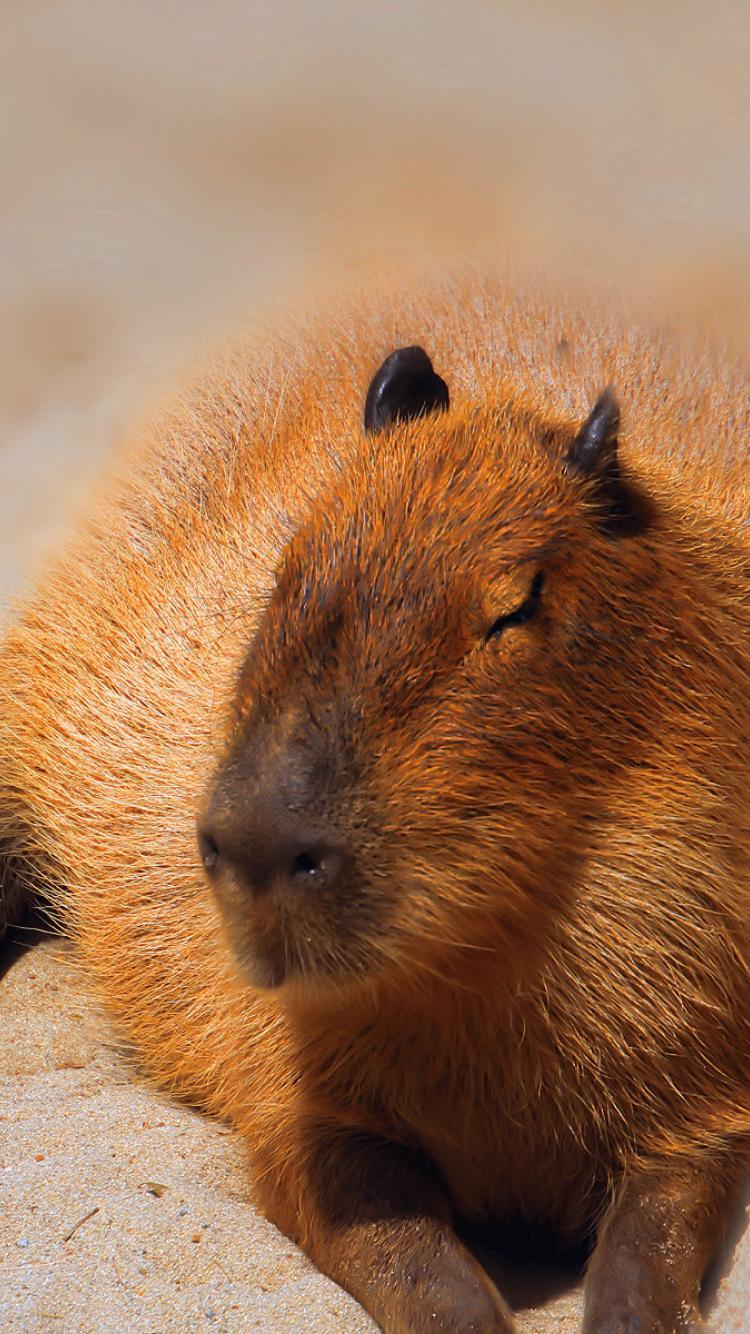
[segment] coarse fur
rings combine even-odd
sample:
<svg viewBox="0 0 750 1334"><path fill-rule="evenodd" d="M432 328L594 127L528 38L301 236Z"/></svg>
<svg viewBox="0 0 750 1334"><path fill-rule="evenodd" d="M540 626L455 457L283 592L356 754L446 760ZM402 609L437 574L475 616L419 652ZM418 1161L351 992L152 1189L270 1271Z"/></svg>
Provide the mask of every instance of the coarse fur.
<svg viewBox="0 0 750 1334"><path fill-rule="evenodd" d="M248 1145L257 1198L266 1212L390 1328L510 1329L504 1304L453 1237L450 1223L526 1223L573 1243L658 1211L691 1181L708 1182L697 1262L661 1323L630 1325L614 1299L603 1315L592 1262L588 1329L668 1328L696 1317L697 1283L718 1234L722 1202L747 1158L750 1108L750 804L748 393L744 376L709 350L689 351L594 307L577 311L553 295L492 282L449 285L345 312L324 325L277 339L264 354L227 354L155 421L114 486L10 628L0 662L0 844L8 905L22 891L43 895L74 936L85 972L153 1079L235 1124ZM196 844L196 818L278 827L277 792L286 808L346 849L352 866L327 894L261 899L229 875L209 883ZM619 455L626 480L647 506L648 520L631 534L608 525L594 483L564 466L569 446L603 384L615 386L623 419ZM374 370L395 347L421 343L450 388L450 408L364 435L361 412ZM522 604L538 571L545 579L537 615L492 639L487 628Z"/></svg>

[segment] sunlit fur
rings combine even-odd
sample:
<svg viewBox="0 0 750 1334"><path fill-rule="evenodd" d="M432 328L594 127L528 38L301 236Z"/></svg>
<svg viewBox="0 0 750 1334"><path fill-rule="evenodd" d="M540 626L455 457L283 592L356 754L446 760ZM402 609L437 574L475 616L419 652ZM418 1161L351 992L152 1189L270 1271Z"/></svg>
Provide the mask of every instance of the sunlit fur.
<svg viewBox="0 0 750 1334"><path fill-rule="evenodd" d="M522 1216L580 1237L629 1162L713 1158L750 1131L750 879L748 624L750 414L745 380L712 356L621 325L602 307L577 313L546 293L509 292L500 284L448 286L389 304L344 311L321 327L289 333L264 352L227 355L159 417L77 539L24 607L0 659L0 831L10 876L44 890L75 936L84 970L151 1077L235 1123L248 1143L260 1205L315 1255L315 1222L306 1182L307 1126L327 1120L421 1146L438 1165L464 1218ZM242 979L263 947L236 901L222 921L196 849L195 822L215 785L261 726L324 768L317 814L354 847L357 868L348 897L287 924L291 979L277 991L255 991ZM604 384L613 383L622 409L621 461L654 505L647 532L621 539L605 529L592 486L565 471L564 452ZM420 342L451 389L450 411L364 438L361 413L370 376L392 349ZM523 600L538 569L546 576L538 616L485 644L489 624Z"/></svg>

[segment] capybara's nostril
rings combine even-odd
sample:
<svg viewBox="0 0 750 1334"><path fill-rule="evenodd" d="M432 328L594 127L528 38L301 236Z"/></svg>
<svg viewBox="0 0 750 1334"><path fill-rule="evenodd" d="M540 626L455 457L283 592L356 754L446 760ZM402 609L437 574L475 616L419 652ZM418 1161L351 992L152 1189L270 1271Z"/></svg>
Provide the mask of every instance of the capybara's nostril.
<svg viewBox="0 0 750 1334"><path fill-rule="evenodd" d="M198 845L199 851L203 865L207 872L211 872L215 870L219 859L219 848L217 843L213 836L205 829L199 827L198 832Z"/></svg>
<svg viewBox="0 0 750 1334"><path fill-rule="evenodd" d="M287 869L287 875L290 881L301 888L308 887L332 887L339 878L346 862L346 857L342 850L329 845L314 845L305 848L292 857Z"/></svg>
<svg viewBox="0 0 750 1334"><path fill-rule="evenodd" d="M321 866L318 860L308 853L303 852L294 857L289 869L289 873L292 878L318 875L321 870Z"/></svg>

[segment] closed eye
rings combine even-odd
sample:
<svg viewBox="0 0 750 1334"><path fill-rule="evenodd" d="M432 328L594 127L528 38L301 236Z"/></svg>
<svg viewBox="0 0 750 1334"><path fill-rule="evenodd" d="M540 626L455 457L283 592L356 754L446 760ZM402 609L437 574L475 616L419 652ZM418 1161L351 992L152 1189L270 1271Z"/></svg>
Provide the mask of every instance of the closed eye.
<svg viewBox="0 0 750 1334"><path fill-rule="evenodd" d="M544 581L544 571L539 571L534 577L528 597L519 607L508 613L497 618L488 629L484 636L485 643L503 633L506 629L523 624L532 619L539 609Z"/></svg>

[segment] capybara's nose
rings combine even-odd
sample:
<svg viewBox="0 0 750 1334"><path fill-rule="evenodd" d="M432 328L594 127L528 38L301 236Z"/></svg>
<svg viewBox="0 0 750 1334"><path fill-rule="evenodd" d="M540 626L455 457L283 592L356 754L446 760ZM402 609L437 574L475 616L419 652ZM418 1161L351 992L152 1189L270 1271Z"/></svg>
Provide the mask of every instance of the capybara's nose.
<svg viewBox="0 0 750 1334"><path fill-rule="evenodd" d="M331 890L337 887L351 861L350 853L340 842L313 832L285 824L281 827L271 822L261 822L256 818L239 826L209 816L198 823L198 845L203 864L210 877L227 872L254 896L263 894L273 887L287 887L298 891Z"/></svg>

